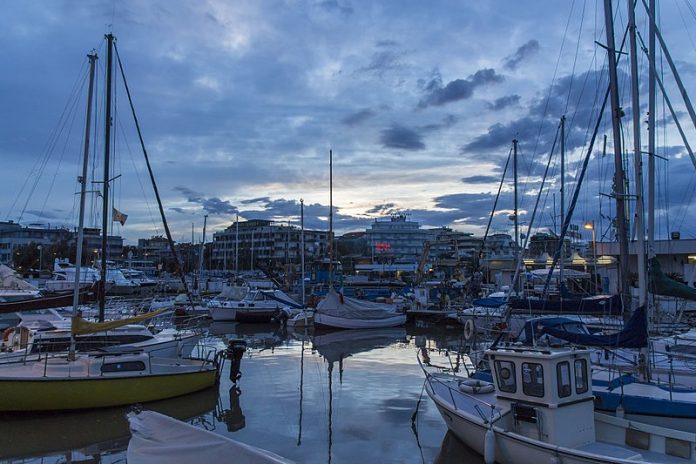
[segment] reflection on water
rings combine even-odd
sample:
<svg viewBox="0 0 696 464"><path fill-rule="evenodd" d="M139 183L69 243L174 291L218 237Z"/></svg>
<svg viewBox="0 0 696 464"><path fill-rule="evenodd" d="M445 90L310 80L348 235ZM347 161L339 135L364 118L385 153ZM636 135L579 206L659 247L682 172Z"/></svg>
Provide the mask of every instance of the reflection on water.
<svg viewBox="0 0 696 464"><path fill-rule="evenodd" d="M0 459L20 459L46 457L59 455L66 456L75 454L87 457L91 456L98 460L99 456L125 452L130 436L126 415L130 410L129 406L96 410L38 414L34 413L20 414L0 414ZM143 409L154 410L182 420L192 421L203 425L214 418L205 416L216 409L218 398L217 389L211 388L203 391L172 399L148 403Z"/></svg>
<svg viewBox="0 0 696 464"><path fill-rule="evenodd" d="M451 328L415 326L403 328L356 330L315 333L290 331L275 324L210 323L208 338L222 348L231 340L244 339L248 348L241 362L242 377L235 386L228 378L228 372L222 372L220 387L192 395L144 405L143 409L152 409L195 424L220 434L273 452L300 463L425 463L482 462L481 458L447 433L446 425L423 389L424 377L416 361L416 349L447 351L450 355L451 367L468 359L457 354L464 344L460 326ZM129 408L112 408L105 410L66 413L0 416L0 459L26 459L30 462L125 462L125 451L130 436L126 416Z"/></svg>

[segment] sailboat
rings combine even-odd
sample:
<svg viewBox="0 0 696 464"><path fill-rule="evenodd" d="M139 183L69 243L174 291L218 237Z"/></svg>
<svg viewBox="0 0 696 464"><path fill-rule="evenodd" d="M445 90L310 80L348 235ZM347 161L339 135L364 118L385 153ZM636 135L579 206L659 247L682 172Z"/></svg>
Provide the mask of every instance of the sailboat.
<svg viewBox="0 0 696 464"><path fill-rule="evenodd" d="M333 233L332 171L333 165L333 159L332 150L330 150L330 200L329 223L329 277L330 285L326 296L319 302L313 315L314 325L319 327L345 329L357 329L395 327L405 324L407 317L405 313L397 309L396 304L376 303L360 299L347 297L335 289L333 285L333 264L334 260Z"/></svg>
<svg viewBox="0 0 696 464"><path fill-rule="evenodd" d="M76 335L103 332L127 324L138 318L152 317L148 314L125 320L104 322L105 284L107 273L106 259L101 260L99 323L90 323L83 320L78 309L84 227L85 201L93 87L97 56L95 52L89 55L89 86L80 197L80 205L70 346L70 350L59 354L46 354L35 359L0 363L0 389L3 393L0 403L0 411L40 411L97 408L145 402L174 397L198 391L212 386L217 382L219 364L214 352L204 359L197 359L177 357L167 358L140 350L115 349L92 354L76 353ZM105 154L104 199L102 242L102 257L106 258L106 238L109 212L108 203L110 129L111 85L113 69L113 50L118 55L112 34L107 34L107 57ZM121 67L123 80L129 97L125 76ZM170 231L164 222L168 237ZM161 202L157 195L163 217Z"/></svg>

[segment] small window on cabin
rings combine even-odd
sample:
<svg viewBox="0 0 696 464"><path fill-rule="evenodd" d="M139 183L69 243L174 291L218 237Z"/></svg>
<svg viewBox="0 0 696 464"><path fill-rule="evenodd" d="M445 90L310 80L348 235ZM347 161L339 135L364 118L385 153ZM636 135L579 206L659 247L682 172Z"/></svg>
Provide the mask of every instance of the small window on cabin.
<svg viewBox="0 0 696 464"><path fill-rule="evenodd" d="M587 364L586 360L582 359L574 361L575 375L575 385L576 393L580 394L588 392L588 385Z"/></svg>
<svg viewBox="0 0 696 464"><path fill-rule="evenodd" d="M522 368L522 380L523 392L527 395L537 397L544 397L544 387L543 368L541 364L535 363L522 363L521 370Z"/></svg>
<svg viewBox="0 0 696 464"><path fill-rule="evenodd" d="M558 394L560 398L564 398L570 396L572 392L571 383L570 366L568 361L557 363L557 372Z"/></svg>
<svg viewBox="0 0 696 464"><path fill-rule="evenodd" d="M515 368L514 363L507 361L495 361L495 368L498 382L499 390L503 392L512 393L516 393L516 387Z"/></svg>
<svg viewBox="0 0 696 464"><path fill-rule="evenodd" d="M144 371L146 367L144 362L140 361L126 361L128 362L110 363L106 363L101 366L101 373L131 372Z"/></svg>

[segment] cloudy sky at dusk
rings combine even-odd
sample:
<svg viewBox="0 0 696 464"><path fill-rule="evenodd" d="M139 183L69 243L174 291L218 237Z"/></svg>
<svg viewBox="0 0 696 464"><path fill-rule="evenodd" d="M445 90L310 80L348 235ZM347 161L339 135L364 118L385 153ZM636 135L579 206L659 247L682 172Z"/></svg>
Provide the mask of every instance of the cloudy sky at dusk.
<svg viewBox="0 0 696 464"><path fill-rule="evenodd" d="M263 218L300 225L300 199L304 199L306 228L328 229L329 149L333 150L334 227L337 233L366 229L373 220L401 212L426 227L445 226L481 234L488 220L514 137L518 139L521 221L528 224L562 114L567 115L567 197L571 197L607 85L606 52L594 42L605 43L603 1L313 1L309 0L215 1L11 1L4 2L0 21L0 106L0 219L74 227L77 216L76 178L80 170L86 94L87 53L94 49L99 54L96 138L92 181L101 179L105 50L104 34L113 31L175 241L189 241L193 222L198 238L207 213L209 232L223 229L238 215L243 219ZM120 76L116 79L115 145L113 195L115 207L129 215L126 225L113 228L129 242L163 232ZM684 238L696 238L696 221L693 216L696 171L660 94L658 98L658 155L657 235L679 230ZM610 120L604 116L575 212L574 223L597 220L599 237L611 240L613 154L610 136L604 156L604 134L611 135ZM664 1L657 20L689 93L696 91L696 13L687 0ZM554 204L560 204L557 148L535 225L542 230L553 228ZM619 64L624 145L632 147L629 60L624 55ZM693 141L695 132L662 53L657 63L687 136ZM509 232L513 177L509 167L493 230ZM627 26L626 1L615 2L617 43ZM639 33L647 41L646 11L638 8ZM641 120L647 119L647 84L642 84ZM88 225L100 223L95 206L87 214ZM648 72L645 55L639 58L641 78Z"/></svg>

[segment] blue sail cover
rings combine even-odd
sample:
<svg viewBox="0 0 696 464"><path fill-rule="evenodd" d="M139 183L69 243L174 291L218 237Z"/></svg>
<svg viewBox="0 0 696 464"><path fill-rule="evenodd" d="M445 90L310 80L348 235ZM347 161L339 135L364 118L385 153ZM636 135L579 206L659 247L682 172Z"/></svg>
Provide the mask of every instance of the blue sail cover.
<svg viewBox="0 0 696 464"><path fill-rule="evenodd" d="M588 346L609 347L638 348L646 347L648 343L647 318L644 305L636 309L624 328L619 332L607 335L597 335L568 332L562 329L550 326L545 326L541 328L541 333L550 335L557 338L576 344Z"/></svg>

